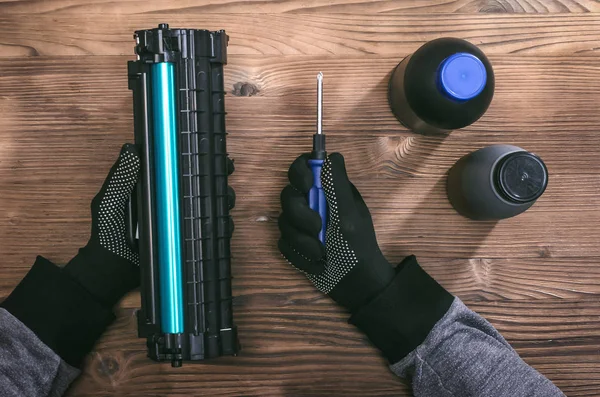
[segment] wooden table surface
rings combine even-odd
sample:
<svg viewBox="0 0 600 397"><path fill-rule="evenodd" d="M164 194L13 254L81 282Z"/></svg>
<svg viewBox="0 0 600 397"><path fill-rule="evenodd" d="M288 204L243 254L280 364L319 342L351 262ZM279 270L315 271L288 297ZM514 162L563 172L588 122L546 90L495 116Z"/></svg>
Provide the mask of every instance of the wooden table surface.
<svg viewBox="0 0 600 397"><path fill-rule="evenodd" d="M325 73L325 126L329 149L345 154L350 175L370 207L382 250L393 263L413 252L440 283L493 323L528 362L558 385L568 396L600 396L600 5L596 0L281 0L272 2L257 0L144 0L0 0L0 300L9 294L40 253L57 263L66 263L89 238L89 204L123 143L132 140L132 94L127 88L126 60L133 59L133 31L166 22L178 27L225 29L230 37L226 70L228 147L237 167L230 181L238 193L233 244L235 315L243 348L241 355L176 369L147 360L144 341L137 338L134 313L139 304L139 293L131 293L118 307L118 319L97 345L69 396L182 396L411 395L410 388L392 375L376 350L347 322L347 314L315 290L309 282L283 261L276 247L279 193L285 184L288 164L300 153L309 150L315 123L315 75L319 70ZM464 38L481 47L494 66L497 88L490 109L478 122L445 138L423 137L407 131L393 117L386 102L386 84L393 66L426 41L445 36ZM494 224L469 221L454 213L444 193L444 174L458 158L475 149L494 143L512 143L539 154L550 168L549 189L528 213Z"/></svg>

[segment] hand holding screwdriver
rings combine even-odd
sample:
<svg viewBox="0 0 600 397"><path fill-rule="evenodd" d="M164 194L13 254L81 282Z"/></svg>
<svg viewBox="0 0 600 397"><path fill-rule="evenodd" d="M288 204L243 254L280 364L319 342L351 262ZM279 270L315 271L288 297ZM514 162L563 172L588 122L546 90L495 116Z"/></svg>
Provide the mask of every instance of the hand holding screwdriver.
<svg viewBox="0 0 600 397"><path fill-rule="evenodd" d="M282 213L278 221L281 235L278 245L283 256L310 279L318 289L332 297L336 301L351 310L361 306L383 289L394 278L394 269L383 256L378 246L370 213L359 192L349 180L346 172L344 158L338 152L327 156L325 149L325 137L322 130L322 72L317 77L317 130L313 137L313 153L300 155L290 167L288 174L290 183L281 193Z"/></svg>

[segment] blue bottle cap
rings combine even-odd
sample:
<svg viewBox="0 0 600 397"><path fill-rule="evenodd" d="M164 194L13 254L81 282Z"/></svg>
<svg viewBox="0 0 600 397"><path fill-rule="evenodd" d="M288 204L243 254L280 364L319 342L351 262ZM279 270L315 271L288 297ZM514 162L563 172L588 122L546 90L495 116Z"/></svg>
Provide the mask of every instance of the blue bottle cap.
<svg viewBox="0 0 600 397"><path fill-rule="evenodd" d="M455 53L444 60L441 64L438 72L439 84L441 91L452 99L460 101L466 101L475 97L481 93L485 86L487 81L487 75L485 67L481 60L475 56L469 53Z"/></svg>

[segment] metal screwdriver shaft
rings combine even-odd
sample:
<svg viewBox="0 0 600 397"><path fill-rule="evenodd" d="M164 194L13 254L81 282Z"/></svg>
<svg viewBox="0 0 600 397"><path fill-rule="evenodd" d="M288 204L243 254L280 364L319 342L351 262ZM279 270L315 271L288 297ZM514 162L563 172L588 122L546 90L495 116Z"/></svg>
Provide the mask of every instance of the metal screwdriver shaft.
<svg viewBox="0 0 600 397"><path fill-rule="evenodd" d="M320 241L325 245L325 234L327 222L327 205L325 195L321 183L321 171L323 163L326 158L325 141L325 136L322 131L323 115L323 75L320 71L317 77L317 130L313 137L313 148L309 162L313 175L313 184L309 192L308 198L309 206L312 210L318 212L321 218L322 226L318 236Z"/></svg>
<svg viewBox="0 0 600 397"><path fill-rule="evenodd" d="M323 75L321 71L317 76L317 134L322 134L323 112Z"/></svg>

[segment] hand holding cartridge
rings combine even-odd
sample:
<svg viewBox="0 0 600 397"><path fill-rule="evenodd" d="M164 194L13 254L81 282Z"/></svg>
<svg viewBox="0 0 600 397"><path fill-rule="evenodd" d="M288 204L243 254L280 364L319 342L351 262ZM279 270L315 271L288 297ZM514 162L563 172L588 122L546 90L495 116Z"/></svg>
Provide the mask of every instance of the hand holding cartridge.
<svg viewBox="0 0 600 397"><path fill-rule="evenodd" d="M9 296L0 303L0 321L4 326L2 332L3 342L0 346L0 365L10 373L14 366L13 376L18 382L10 381L11 376L0 376L0 394L4 395L7 390L10 395L45 395L58 393L47 379L59 379L61 371L56 369L57 362L75 368L80 368L84 357L90 352L98 338L115 319L112 308L124 295L139 285L138 255L128 242L125 215L128 200L137 182L140 170L140 159L134 145L124 145L100 190L91 202L91 234L88 242L64 268L60 268L46 258L39 256L30 271ZM64 390L74 376L68 375L60 380L65 384L56 390ZM12 341L7 325L11 323L21 325L13 329ZM7 322L6 310L15 318ZM19 353L11 353L11 347L17 349ZM13 387L20 383L23 387Z"/></svg>
<svg viewBox="0 0 600 397"><path fill-rule="evenodd" d="M96 298L110 308L120 300L122 296L139 285L139 256L130 245L126 236L125 215L127 204L137 182L140 170L140 159L134 145L127 144L123 146L118 159L111 169L101 189L92 201L91 208L92 221L91 236L87 245L79 250L78 254L65 266L64 271L73 277Z"/></svg>
<svg viewBox="0 0 600 397"><path fill-rule="evenodd" d="M311 155L305 154L296 159L289 169L288 175L290 184L284 188L281 194L282 213L279 219L279 227L281 235L278 245L283 256L294 266L304 272L317 288L351 311L360 306L383 290L394 277L394 270L379 249L370 213L358 190L349 180L346 172L344 159L340 153L334 153L326 158L322 166L321 181L329 210L325 246L320 243L319 234L322 226L320 216L311 209L306 198L315 181L310 165Z"/></svg>

